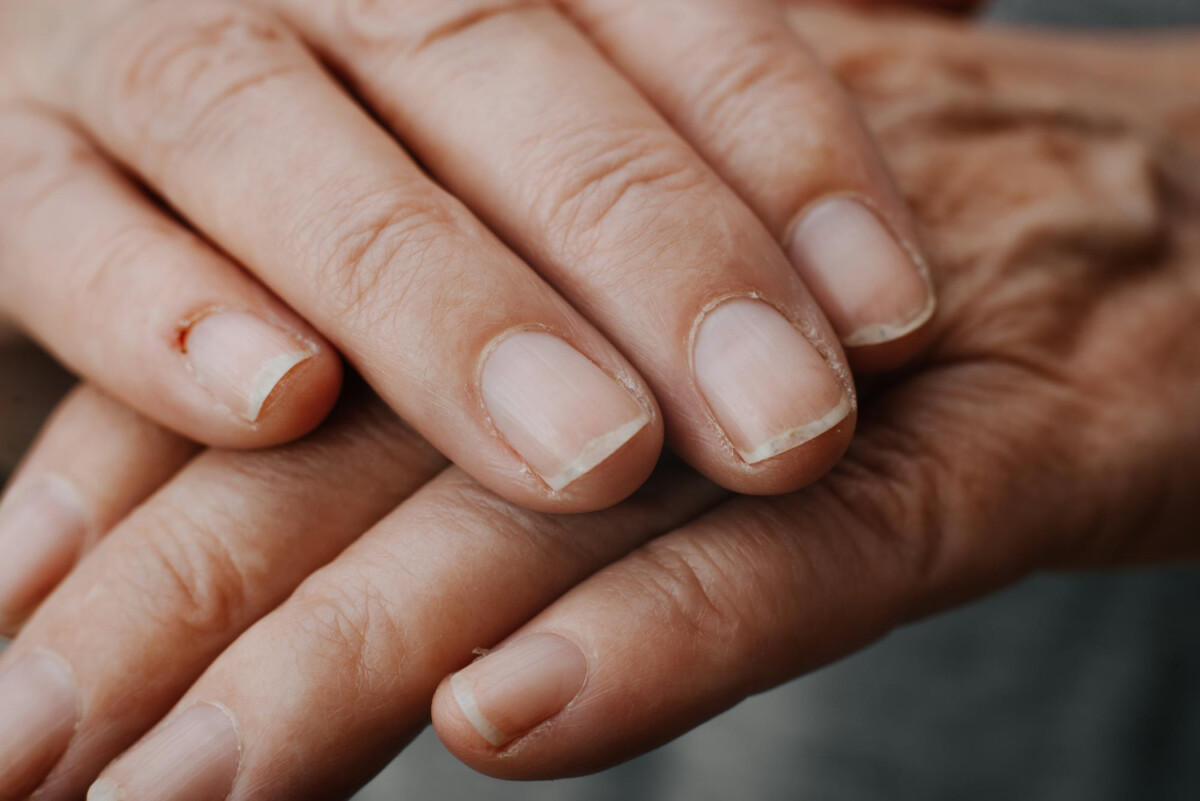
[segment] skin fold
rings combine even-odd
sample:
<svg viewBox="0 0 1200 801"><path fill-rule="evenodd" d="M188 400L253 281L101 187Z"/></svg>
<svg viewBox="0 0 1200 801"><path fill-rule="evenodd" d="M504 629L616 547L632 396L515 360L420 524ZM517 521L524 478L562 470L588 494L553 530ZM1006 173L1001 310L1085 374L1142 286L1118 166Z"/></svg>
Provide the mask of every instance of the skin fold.
<svg viewBox="0 0 1200 801"><path fill-rule="evenodd" d="M26 768L0 773L0 797L17 797L42 783L44 799L78 798L109 761L134 746L102 774L130 800L156 764L135 741L167 714L215 704L237 723L236 764L197 761L211 784L173 785L166 797L255 799L343 797L368 779L431 718L448 748L476 769L507 778L543 778L593 771L667 741L747 696L826 664L906 622L1003 586L1032 571L1196 559L1200 436L1200 348L1200 48L1194 36L1113 40L1003 31L908 16L869 18L830 10L796 9L790 19L858 101L919 223L940 297L927 352L909 369L865 388L858 432L846 456L824 480L803 491L773 498L730 497L675 464L665 465L645 493L605 513L562 519L519 510L451 469L388 513L401 489L364 470L359 529L333 532L351 546L307 551L305 570L275 572L263 591L239 591L264 563L254 526L294 519L337 520L335 494L315 491L327 474L344 473L359 448L378 464L407 466L406 482L435 475L442 462L366 400L347 399L340 420L292 456L205 453L114 531L45 601L0 661L2 671L40 649L61 655L74 669L84 716ZM587 679L562 708L496 746L472 724L447 674L482 677L492 655L471 664L477 649L507 650L534 636L558 638L579 649ZM225 511L240 488L222 472L256 477L250 486L285 499L245 497L244 555L235 548L205 494L216 492ZM130 575L111 572L138 552L147 577L166 564L178 580L153 583L152 615ZM145 523L185 512L189 524L154 533ZM186 572L170 554L186 545ZM108 598L91 609L81 599Z"/></svg>
<svg viewBox="0 0 1200 801"><path fill-rule="evenodd" d="M851 370L882 371L906 362L923 344L936 302L912 218L850 101L769 0L231 0L0 0L0 287L0 309L73 370L161 425L211 447L266 447L290 441L319 425L339 395L343 357L387 404L456 464L501 496L537 511L565 513L602 509L629 495L650 473L665 443L702 474L733 491L765 495L798 490L826 473L852 437L857 409Z"/></svg>

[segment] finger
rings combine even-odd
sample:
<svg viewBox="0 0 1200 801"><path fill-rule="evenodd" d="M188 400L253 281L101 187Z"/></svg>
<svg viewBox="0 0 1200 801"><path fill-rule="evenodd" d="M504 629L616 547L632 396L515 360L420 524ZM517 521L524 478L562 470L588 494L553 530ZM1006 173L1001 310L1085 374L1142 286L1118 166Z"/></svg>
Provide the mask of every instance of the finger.
<svg viewBox="0 0 1200 801"><path fill-rule="evenodd" d="M289 800L347 798L428 722L429 700L443 670L469 660L471 644L511 629L513 622L536 612L565 589L636 544L711 505L719 494L714 486L675 469L658 475L640 492L621 506L590 515L565 518L525 513L485 492L455 469L446 472L384 520L332 564L309 579L287 603L244 635L191 689L164 724L109 768L88 795L91 801L181 799L203 801Z"/></svg>
<svg viewBox="0 0 1200 801"><path fill-rule="evenodd" d="M766 222L831 320L856 369L876 370L894 367L911 357L922 344L936 305L914 222L853 105L831 76L790 31L777 3L761 0L669 0L651 3L615 3L610 0L565 0L565 4L594 39L635 80L678 129Z"/></svg>
<svg viewBox="0 0 1200 801"><path fill-rule="evenodd" d="M1080 445L1056 426L1070 403L1020 381L1020 371L998 370L986 380L978 370L964 383L933 377L888 400L888 415L865 427L846 459L826 480L804 492L775 499L737 499L632 553L567 594L495 651L440 685L432 713L440 738L460 758L484 773L509 778L541 778L590 772L661 744L753 694L826 664L878 638L896 625L1013 581L1054 548L1052 532L1079 530L1092 512L1052 491L1054 468ZM528 703L532 686L562 687L553 705ZM569 674L554 667L566 661L559 653L578 654L586 668ZM515 671L536 650L550 669ZM989 413L1001 388L1014 402Z"/></svg>
<svg viewBox="0 0 1200 801"><path fill-rule="evenodd" d="M977 10L986 0L829 0L830 2L853 6L860 6L874 10L884 8L891 8L911 6L955 13L967 13ZM785 0L786 4L798 5L801 0Z"/></svg>
<svg viewBox="0 0 1200 801"><path fill-rule="evenodd" d="M401 0L370 4L278 0L273 3L340 69L436 177L482 217L618 345L645 377L661 404L673 448L709 477L738 492L772 493L796 489L823 474L843 451L853 429L852 391L836 338L781 249L754 215L643 97L551 3Z"/></svg>
<svg viewBox="0 0 1200 801"><path fill-rule="evenodd" d="M49 419L0 501L0 633L10 636L97 540L171 477L195 453L196 446L136 414L92 386L84 386L72 391Z"/></svg>
<svg viewBox="0 0 1200 801"><path fill-rule="evenodd" d="M68 72L80 81L46 91L80 116L105 146L131 165L198 226L253 271L334 342L392 407L449 457L495 490L526 505L566 512L605 506L628 494L650 473L661 446L662 424L650 392L616 349L446 192L435 185L328 75L282 23L242 2L135 4L135 9L108 26L102 40L80 45L94 59Z"/></svg>
<svg viewBox="0 0 1200 801"><path fill-rule="evenodd" d="M157 208L63 122L25 107L0 108L0 291L0 306L68 367L94 381L143 414L191 438L211 444L233 447L274 445L300 436L315 427L332 407L340 387L341 367L337 354L315 332L248 276Z"/></svg>
<svg viewBox="0 0 1200 801"><path fill-rule="evenodd" d="M0 799L23 798L40 785L41 799L78 799L103 765L161 716L214 657L245 628L284 599L305 576L330 559L395 504L443 466L443 460L379 405L347 404L314 436L272 451L245 453L211 451L200 456L112 532L49 597L0 659L0 706L7 720L0 732Z"/></svg>

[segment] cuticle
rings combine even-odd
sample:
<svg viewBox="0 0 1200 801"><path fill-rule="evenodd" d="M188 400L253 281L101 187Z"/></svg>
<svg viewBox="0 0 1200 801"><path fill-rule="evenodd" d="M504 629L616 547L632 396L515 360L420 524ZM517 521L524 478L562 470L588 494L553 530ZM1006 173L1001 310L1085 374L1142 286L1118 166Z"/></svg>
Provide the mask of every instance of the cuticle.
<svg viewBox="0 0 1200 801"><path fill-rule="evenodd" d="M232 783L227 794L223 797L222 801L226 801L233 796L242 776L244 764L244 743L241 730L236 716L229 707L222 703L215 701L201 701L184 712L204 706L212 707L220 711L227 719L235 736L237 748L237 762ZM175 716L176 719L185 713Z"/></svg>
<svg viewBox="0 0 1200 801"><path fill-rule="evenodd" d="M496 753L501 756L509 755L531 739L540 736L547 730L553 728L561 717L575 706L589 688L593 677L593 659L596 655L594 649L590 657L574 638L554 629L547 629L538 631L526 632L489 650L489 654L500 650L510 643L514 643L524 638L542 635L555 636L566 641L578 650L585 663L585 673L583 681L574 695L563 707L548 718L503 746Z"/></svg>
<svg viewBox="0 0 1200 801"><path fill-rule="evenodd" d="M229 313L243 313L285 332L307 350L311 358L316 356L321 352L321 348L315 341L275 315L268 319L258 312L244 307L219 304L203 306L181 318L174 329L173 348L186 357L188 353L187 341L193 328L200 322L216 314ZM259 420L251 421L247 420L213 395L213 408L240 426L255 432L261 430L262 424ZM212 395L212 391L204 379L194 368L190 359L184 358L184 367L198 385Z"/></svg>
<svg viewBox="0 0 1200 801"><path fill-rule="evenodd" d="M694 389L702 400L707 417L719 433L726 448L740 464L749 469L758 467L747 462L730 439L714 413L708 399L696 384L695 344L700 326L716 308L737 300L749 300L761 302L775 310L815 349L837 378L849 401L852 415L858 408L858 401L851 372L837 356L836 350L824 343L817 328L796 318L783 307L769 299L762 293L756 290L726 292L707 302L695 318L688 336L688 362Z"/></svg>
<svg viewBox="0 0 1200 801"><path fill-rule="evenodd" d="M837 199L847 199L862 205L888 232L909 258L931 294L935 294L936 289L930 267L919 244L901 233L890 218L872 198L860 192L851 190L842 190L819 195L804 205L796 215L785 231L783 239L786 249L794 239L797 230L816 207Z"/></svg>
<svg viewBox="0 0 1200 801"><path fill-rule="evenodd" d="M69 678L76 708L76 716L71 741L82 726L84 715L84 707L83 698L80 692L78 678L72 664L60 653L44 646L39 645L31 648L26 656L38 655L56 662L64 671ZM63 752L69 750L70 742Z"/></svg>
<svg viewBox="0 0 1200 801"><path fill-rule="evenodd" d="M654 404L638 384L624 371L618 376L591 357L573 338L554 326L536 322L523 324L505 329L487 342L481 350L475 366L474 377L470 390L489 428L521 464L523 472L538 482L548 497L560 497L571 485L557 491L550 488L544 479L509 442L496 424L483 398L481 387L483 370L489 358L504 341L518 334L531 332L544 333L562 340L606 375L626 389L648 417L647 426L657 418L657 412Z"/></svg>
<svg viewBox="0 0 1200 801"><path fill-rule="evenodd" d="M285 332L299 343L314 356L321 352L321 348L313 339L273 312L269 318L263 315L260 310L247 308L242 306L221 304L199 306L195 311L180 318L174 329L175 348L187 355L187 340L193 328L201 321L217 314L228 313L241 313L255 318L266 324Z"/></svg>

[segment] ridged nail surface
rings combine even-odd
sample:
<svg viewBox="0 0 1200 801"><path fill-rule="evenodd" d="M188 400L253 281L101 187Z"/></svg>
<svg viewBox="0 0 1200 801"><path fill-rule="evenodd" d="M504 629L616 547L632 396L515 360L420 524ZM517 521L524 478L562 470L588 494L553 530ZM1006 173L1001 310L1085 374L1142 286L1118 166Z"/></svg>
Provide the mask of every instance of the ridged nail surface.
<svg viewBox="0 0 1200 801"><path fill-rule="evenodd" d="M877 215L863 204L849 197L835 197L813 207L797 227L788 253L847 347L862 347L895 340L915 330L929 320L935 309L934 296L912 257Z"/></svg>
<svg viewBox="0 0 1200 801"><path fill-rule="evenodd" d="M523 637L489 654L453 676L450 689L464 715L480 735L492 746L501 747L521 736L561 711L578 695L586 679L587 665L582 652L571 642L557 635L544 634Z"/></svg>
<svg viewBox="0 0 1200 801"><path fill-rule="evenodd" d="M71 569L88 534L88 520L80 494L67 479L52 473L23 479L0 503L0 624L10 631L31 612Z"/></svg>
<svg viewBox="0 0 1200 801"><path fill-rule="evenodd" d="M753 299L735 299L711 309L697 328L694 346L694 367L698 386L727 437L744 461L752 465L782 454L827 432L847 417L852 409L843 385L824 358L793 324L769 304Z"/></svg>
<svg viewBox="0 0 1200 801"><path fill-rule="evenodd" d="M35 651L17 661L0 675L0 799L24 798L37 787L68 747L79 720L79 702L73 675L66 662L56 655Z"/></svg>
<svg viewBox="0 0 1200 801"><path fill-rule="evenodd" d="M197 379L219 403L247 422L257 422L268 399L289 373L317 353L313 346L249 313L238 311L222 311L213 313L196 322L189 328L184 339L185 355Z"/></svg>
<svg viewBox="0 0 1200 801"><path fill-rule="evenodd" d="M526 331L507 336L489 354L481 372L481 391L485 406L499 432L551 490L561 490L603 462L642 430L650 420L648 413L621 384L561 338L544 332Z"/></svg>
<svg viewBox="0 0 1200 801"><path fill-rule="evenodd" d="M240 758L240 743L233 721L223 709L214 705L202 704L183 712L152 733L109 767L90 789L87 796L88 801L223 801L232 791L238 773Z"/></svg>

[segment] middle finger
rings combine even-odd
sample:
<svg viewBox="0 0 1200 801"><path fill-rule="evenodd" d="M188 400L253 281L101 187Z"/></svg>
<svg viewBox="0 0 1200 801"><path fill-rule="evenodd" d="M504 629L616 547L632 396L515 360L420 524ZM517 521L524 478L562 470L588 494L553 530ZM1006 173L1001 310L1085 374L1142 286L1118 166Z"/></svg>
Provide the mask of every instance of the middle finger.
<svg viewBox="0 0 1200 801"><path fill-rule="evenodd" d="M62 80L32 89L80 119L91 134L339 346L381 396L433 444L486 485L521 504L566 512L607 505L631 492L651 470L661 444L661 421L649 390L615 348L451 196L434 184L324 70L285 24L248 4L219 1L147 3L125 2L98 36L89 29L75 30L79 63Z"/></svg>
<svg viewBox="0 0 1200 801"><path fill-rule="evenodd" d="M772 493L795 489L823 474L845 445L853 428L851 393L837 340L782 250L763 224L633 85L553 3L524 0L387 0L372 3L259 0L283 13L338 68L435 176L465 201L610 337L642 372L662 406L673 448L711 479L741 492Z"/></svg>
<svg viewBox="0 0 1200 801"><path fill-rule="evenodd" d="M39 797L49 799L78 798L99 767L164 712L200 670L247 626L281 601L305 576L330 559L395 504L442 468L444 460L377 402L356 404L352 399L335 412L335 419L318 433L289 447L251 453L207 452L196 459L144 505L118 526L51 595L0 659L0 707L5 713L4 732L26 732L26 737L0 737L0 800L26 798L57 762Z"/></svg>

